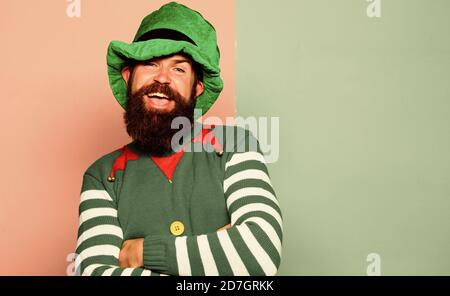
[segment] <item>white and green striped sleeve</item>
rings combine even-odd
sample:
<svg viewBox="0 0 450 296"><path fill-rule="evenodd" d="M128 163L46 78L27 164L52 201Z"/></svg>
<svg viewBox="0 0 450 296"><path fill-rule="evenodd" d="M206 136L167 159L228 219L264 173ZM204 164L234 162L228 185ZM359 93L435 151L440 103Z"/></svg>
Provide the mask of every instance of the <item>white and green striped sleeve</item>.
<svg viewBox="0 0 450 296"><path fill-rule="evenodd" d="M258 147L254 150L231 153L228 158L225 167L225 175L223 185L227 208L230 214L232 227L230 229L196 236L182 236L178 237L158 236L149 236L144 239L144 266L148 268L156 267L168 274L177 275L275 275L280 264L282 247L282 216L278 201L273 190L263 155Z"/></svg>
<svg viewBox="0 0 450 296"><path fill-rule="evenodd" d="M78 236L76 252L77 256L76 261L77 270L81 275L88 276L109 275L116 276L143 276L160 275L160 274L144 268L120 268L118 262L120 250L123 242L123 232L117 217L117 208L113 200L100 181L86 172L83 178L83 182L79 208L79 221Z"/></svg>

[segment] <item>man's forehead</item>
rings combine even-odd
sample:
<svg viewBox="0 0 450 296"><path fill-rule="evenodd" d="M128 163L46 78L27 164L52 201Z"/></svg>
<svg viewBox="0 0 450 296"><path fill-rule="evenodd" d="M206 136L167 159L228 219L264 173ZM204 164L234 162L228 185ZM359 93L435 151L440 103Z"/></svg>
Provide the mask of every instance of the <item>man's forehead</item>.
<svg viewBox="0 0 450 296"><path fill-rule="evenodd" d="M191 64L192 64L192 60L189 56L181 54L173 54L173 55L157 57L155 57L149 60L150 61L159 61L166 60L175 63L181 63L185 62Z"/></svg>

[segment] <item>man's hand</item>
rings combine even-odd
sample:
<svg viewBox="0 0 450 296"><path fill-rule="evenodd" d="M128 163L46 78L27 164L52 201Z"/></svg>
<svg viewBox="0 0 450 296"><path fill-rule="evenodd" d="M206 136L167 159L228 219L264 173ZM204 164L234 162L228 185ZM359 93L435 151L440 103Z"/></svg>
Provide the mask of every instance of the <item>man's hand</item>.
<svg viewBox="0 0 450 296"><path fill-rule="evenodd" d="M231 228L231 224L228 224L218 229L217 231L225 230Z"/></svg>
<svg viewBox="0 0 450 296"><path fill-rule="evenodd" d="M136 268L143 267L143 246L144 238L140 238L134 239L124 241L119 256L119 266L123 268Z"/></svg>
<svg viewBox="0 0 450 296"><path fill-rule="evenodd" d="M135 239L132 239L124 241L119 256L119 266L123 268L136 268L143 267L143 246L144 238L139 238ZM227 224L216 231L226 230L231 228L231 224Z"/></svg>

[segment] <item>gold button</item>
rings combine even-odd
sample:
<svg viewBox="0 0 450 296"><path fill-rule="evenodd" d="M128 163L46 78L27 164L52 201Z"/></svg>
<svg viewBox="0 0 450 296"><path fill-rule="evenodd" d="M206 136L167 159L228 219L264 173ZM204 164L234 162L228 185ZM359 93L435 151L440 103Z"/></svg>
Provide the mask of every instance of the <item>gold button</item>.
<svg viewBox="0 0 450 296"><path fill-rule="evenodd" d="M170 226L170 231L173 235L177 236L181 235L184 231L184 226L182 222L178 221L174 221Z"/></svg>

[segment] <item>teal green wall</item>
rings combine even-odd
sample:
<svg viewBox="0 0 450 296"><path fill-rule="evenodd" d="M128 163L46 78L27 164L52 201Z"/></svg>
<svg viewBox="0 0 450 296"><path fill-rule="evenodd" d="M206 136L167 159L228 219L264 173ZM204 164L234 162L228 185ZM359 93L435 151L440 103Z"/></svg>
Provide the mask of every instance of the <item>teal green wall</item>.
<svg viewBox="0 0 450 296"><path fill-rule="evenodd" d="M280 116L280 159L268 167L284 214L285 230L283 260L279 275L366 275L366 256L373 251L381 256L381 272L385 275L450 274L450 0L382 0L382 18L368 18L366 14L367 1L361 0L236 0L237 26L237 110L239 116Z"/></svg>

